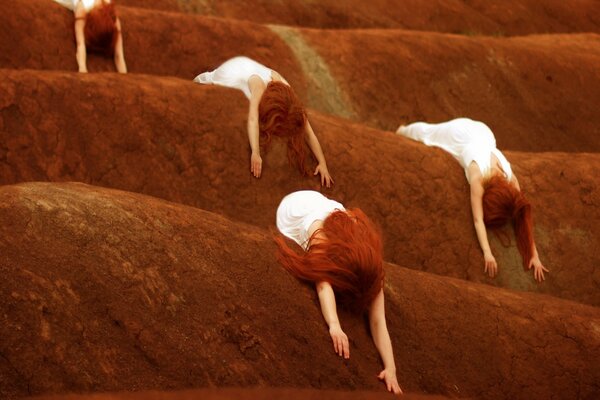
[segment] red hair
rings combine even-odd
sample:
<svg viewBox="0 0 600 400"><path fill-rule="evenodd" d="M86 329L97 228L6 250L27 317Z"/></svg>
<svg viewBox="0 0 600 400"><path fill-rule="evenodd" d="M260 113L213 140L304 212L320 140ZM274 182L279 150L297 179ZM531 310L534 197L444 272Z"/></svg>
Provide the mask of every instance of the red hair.
<svg viewBox="0 0 600 400"><path fill-rule="evenodd" d="M359 208L345 211L334 211L324 220L323 227L315 232L309 240L310 249L301 255L290 249L282 237L275 238L278 245L278 259L285 269L297 278L311 282L325 281L330 283L332 287L341 297L345 301L350 302L354 309L358 311L363 311L370 305L382 288L384 277L381 235L371 220ZM319 230L326 238L321 240L314 240Z"/></svg>
<svg viewBox="0 0 600 400"><path fill-rule="evenodd" d="M497 231L505 225L510 220L512 220L518 249L522 257L524 267L527 268L530 261L533 256L534 241L533 240L533 228L531 204L519 190L513 186L504 178L496 174L483 182L484 192L482 201L485 225L491 229Z"/></svg>
<svg viewBox="0 0 600 400"><path fill-rule="evenodd" d="M263 147L268 147L273 136L287 137L288 143L288 159L291 165L296 165L302 174L307 174L305 163L306 154L305 141L305 133L306 113L304 108L300 101L294 92L286 83L270 81L268 84L261 98L259 105L259 125L260 135L264 138Z"/></svg>
<svg viewBox="0 0 600 400"><path fill-rule="evenodd" d="M95 52L102 53L109 56L113 56L118 34L118 30L116 26L117 17L115 7L113 3L107 3L103 1L102 4L90 10L86 15L84 33L86 46L90 51Z"/></svg>

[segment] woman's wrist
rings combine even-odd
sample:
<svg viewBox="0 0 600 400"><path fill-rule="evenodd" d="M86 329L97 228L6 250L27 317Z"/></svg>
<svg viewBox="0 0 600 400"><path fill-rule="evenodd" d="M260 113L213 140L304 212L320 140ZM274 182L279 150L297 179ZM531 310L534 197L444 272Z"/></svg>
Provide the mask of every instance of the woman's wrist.
<svg viewBox="0 0 600 400"><path fill-rule="evenodd" d="M332 321L328 323L328 325L330 329L336 328L341 329L341 325L340 325L339 321L335 320L337 321Z"/></svg>

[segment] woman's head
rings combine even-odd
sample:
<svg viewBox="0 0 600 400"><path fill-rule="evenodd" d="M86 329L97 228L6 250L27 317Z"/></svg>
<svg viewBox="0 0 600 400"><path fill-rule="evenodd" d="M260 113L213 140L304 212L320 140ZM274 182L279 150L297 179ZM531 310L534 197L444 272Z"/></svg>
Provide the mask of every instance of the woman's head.
<svg viewBox="0 0 600 400"><path fill-rule="evenodd" d="M281 237L277 239L279 249L278 258L284 267L297 278L312 282L326 281L331 284L335 292L348 302L358 311L365 310L372 302L382 288L384 276L381 235L371 220L359 209L353 209L345 211L335 211L325 219L322 229L314 233L310 240L311 244L309 251L301 255L290 249ZM315 240L315 235L320 232L325 238L321 240Z"/></svg>
<svg viewBox="0 0 600 400"><path fill-rule="evenodd" d="M116 26L116 22L117 18L115 8L113 4L102 1L101 4L91 9L86 15L84 32L86 47L91 51L101 53L108 55L113 55L118 35L118 30Z"/></svg>
<svg viewBox="0 0 600 400"><path fill-rule="evenodd" d="M306 112L293 90L287 84L272 81L267 86L261 98L259 105L259 127L260 133L264 138L263 146L268 146L273 136L288 137L288 159L291 164L296 165L303 174L307 172L305 164L306 150L304 140L306 117Z"/></svg>
<svg viewBox="0 0 600 400"><path fill-rule="evenodd" d="M517 246L522 257L524 266L527 267L533 255L533 229L531 205L522 193L502 176L496 175L485 180L483 184L484 188L484 192L482 201L485 225L491 229L496 230L501 228L512 219L517 242Z"/></svg>

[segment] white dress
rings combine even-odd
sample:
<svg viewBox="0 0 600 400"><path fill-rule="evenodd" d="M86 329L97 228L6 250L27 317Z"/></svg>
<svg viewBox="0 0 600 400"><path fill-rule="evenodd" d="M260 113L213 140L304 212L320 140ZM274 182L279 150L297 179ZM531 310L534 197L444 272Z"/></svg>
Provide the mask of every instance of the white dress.
<svg viewBox="0 0 600 400"><path fill-rule="evenodd" d="M81 1L83 4L85 11L89 11L93 8L95 4L95 0L53 0L57 3L73 11L74 11L78 2ZM110 0L108 0L105 2L110 3Z"/></svg>
<svg viewBox="0 0 600 400"><path fill-rule="evenodd" d="M228 60L213 71L199 74L193 81L202 84L213 84L238 89L242 91L249 100L251 95L248 83L249 78L253 75L258 75L267 85L272 79L272 70L265 66L247 57L239 56Z"/></svg>
<svg viewBox="0 0 600 400"><path fill-rule="evenodd" d="M344 206L338 202L327 198L320 193L315 191L305 190L292 193L283 198L277 210L276 219L277 227L282 234L298 243L304 250L308 250L308 242L309 240L308 231L312 223L318 220L325 220L333 211L338 210L345 211Z"/></svg>
<svg viewBox="0 0 600 400"><path fill-rule="evenodd" d="M460 118L437 124L431 124L423 122L418 122L399 128L397 133L430 146L436 146L446 151L456 158L464 169L468 180L467 168L472 161L476 162L483 176L487 175L491 168L491 153L496 156L506 177L510 181L512 177L512 170L510 164L504 156L496 147L495 137L489 127L483 123L466 118Z"/></svg>

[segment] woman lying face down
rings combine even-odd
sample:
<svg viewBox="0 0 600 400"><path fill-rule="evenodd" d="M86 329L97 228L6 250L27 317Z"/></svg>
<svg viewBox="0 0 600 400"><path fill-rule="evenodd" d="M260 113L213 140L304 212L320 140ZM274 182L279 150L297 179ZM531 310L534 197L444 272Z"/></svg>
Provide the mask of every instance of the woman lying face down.
<svg viewBox="0 0 600 400"><path fill-rule="evenodd" d="M76 53L76 58L78 65L78 70L83 73L88 72L87 67L87 51L98 53L114 58L115 65L118 72L123 73L127 72L123 49L123 41L121 31L121 24L116 12L115 5L109 0L54 0L58 3L72 10L75 16L74 29L77 48Z"/></svg>
<svg viewBox="0 0 600 400"><path fill-rule="evenodd" d="M334 350L339 356L350 358L350 348L348 338L342 329L337 313L336 296L358 312L367 312L373 340L383 362L384 368L377 376L385 383L388 390L396 394L402 393L396 377L396 369L390 337L386 324L383 287L384 277L381 236L372 222L359 208L347 210L341 204L313 191L299 191L286 196L281 202L277 211L277 226L282 234L298 243L305 251L300 254L291 249L281 237L277 239L279 262L294 276L302 280L314 283L318 295L322 313L328 327Z"/></svg>
<svg viewBox="0 0 600 400"><path fill-rule="evenodd" d="M239 56L226 61L213 71L201 73L193 81L202 84L213 84L241 90L249 100L249 108L247 122L247 129L251 152L250 172L258 179L262 173L262 165L261 148L266 151L274 136L286 138L288 149L287 153L290 164L295 166L304 176L311 172L315 175L320 174L322 185L329 187L333 184L321 146L308 120L305 109L287 81L277 72L247 57ZM306 163L307 154L307 145L317 163L315 170L310 172Z"/></svg>

